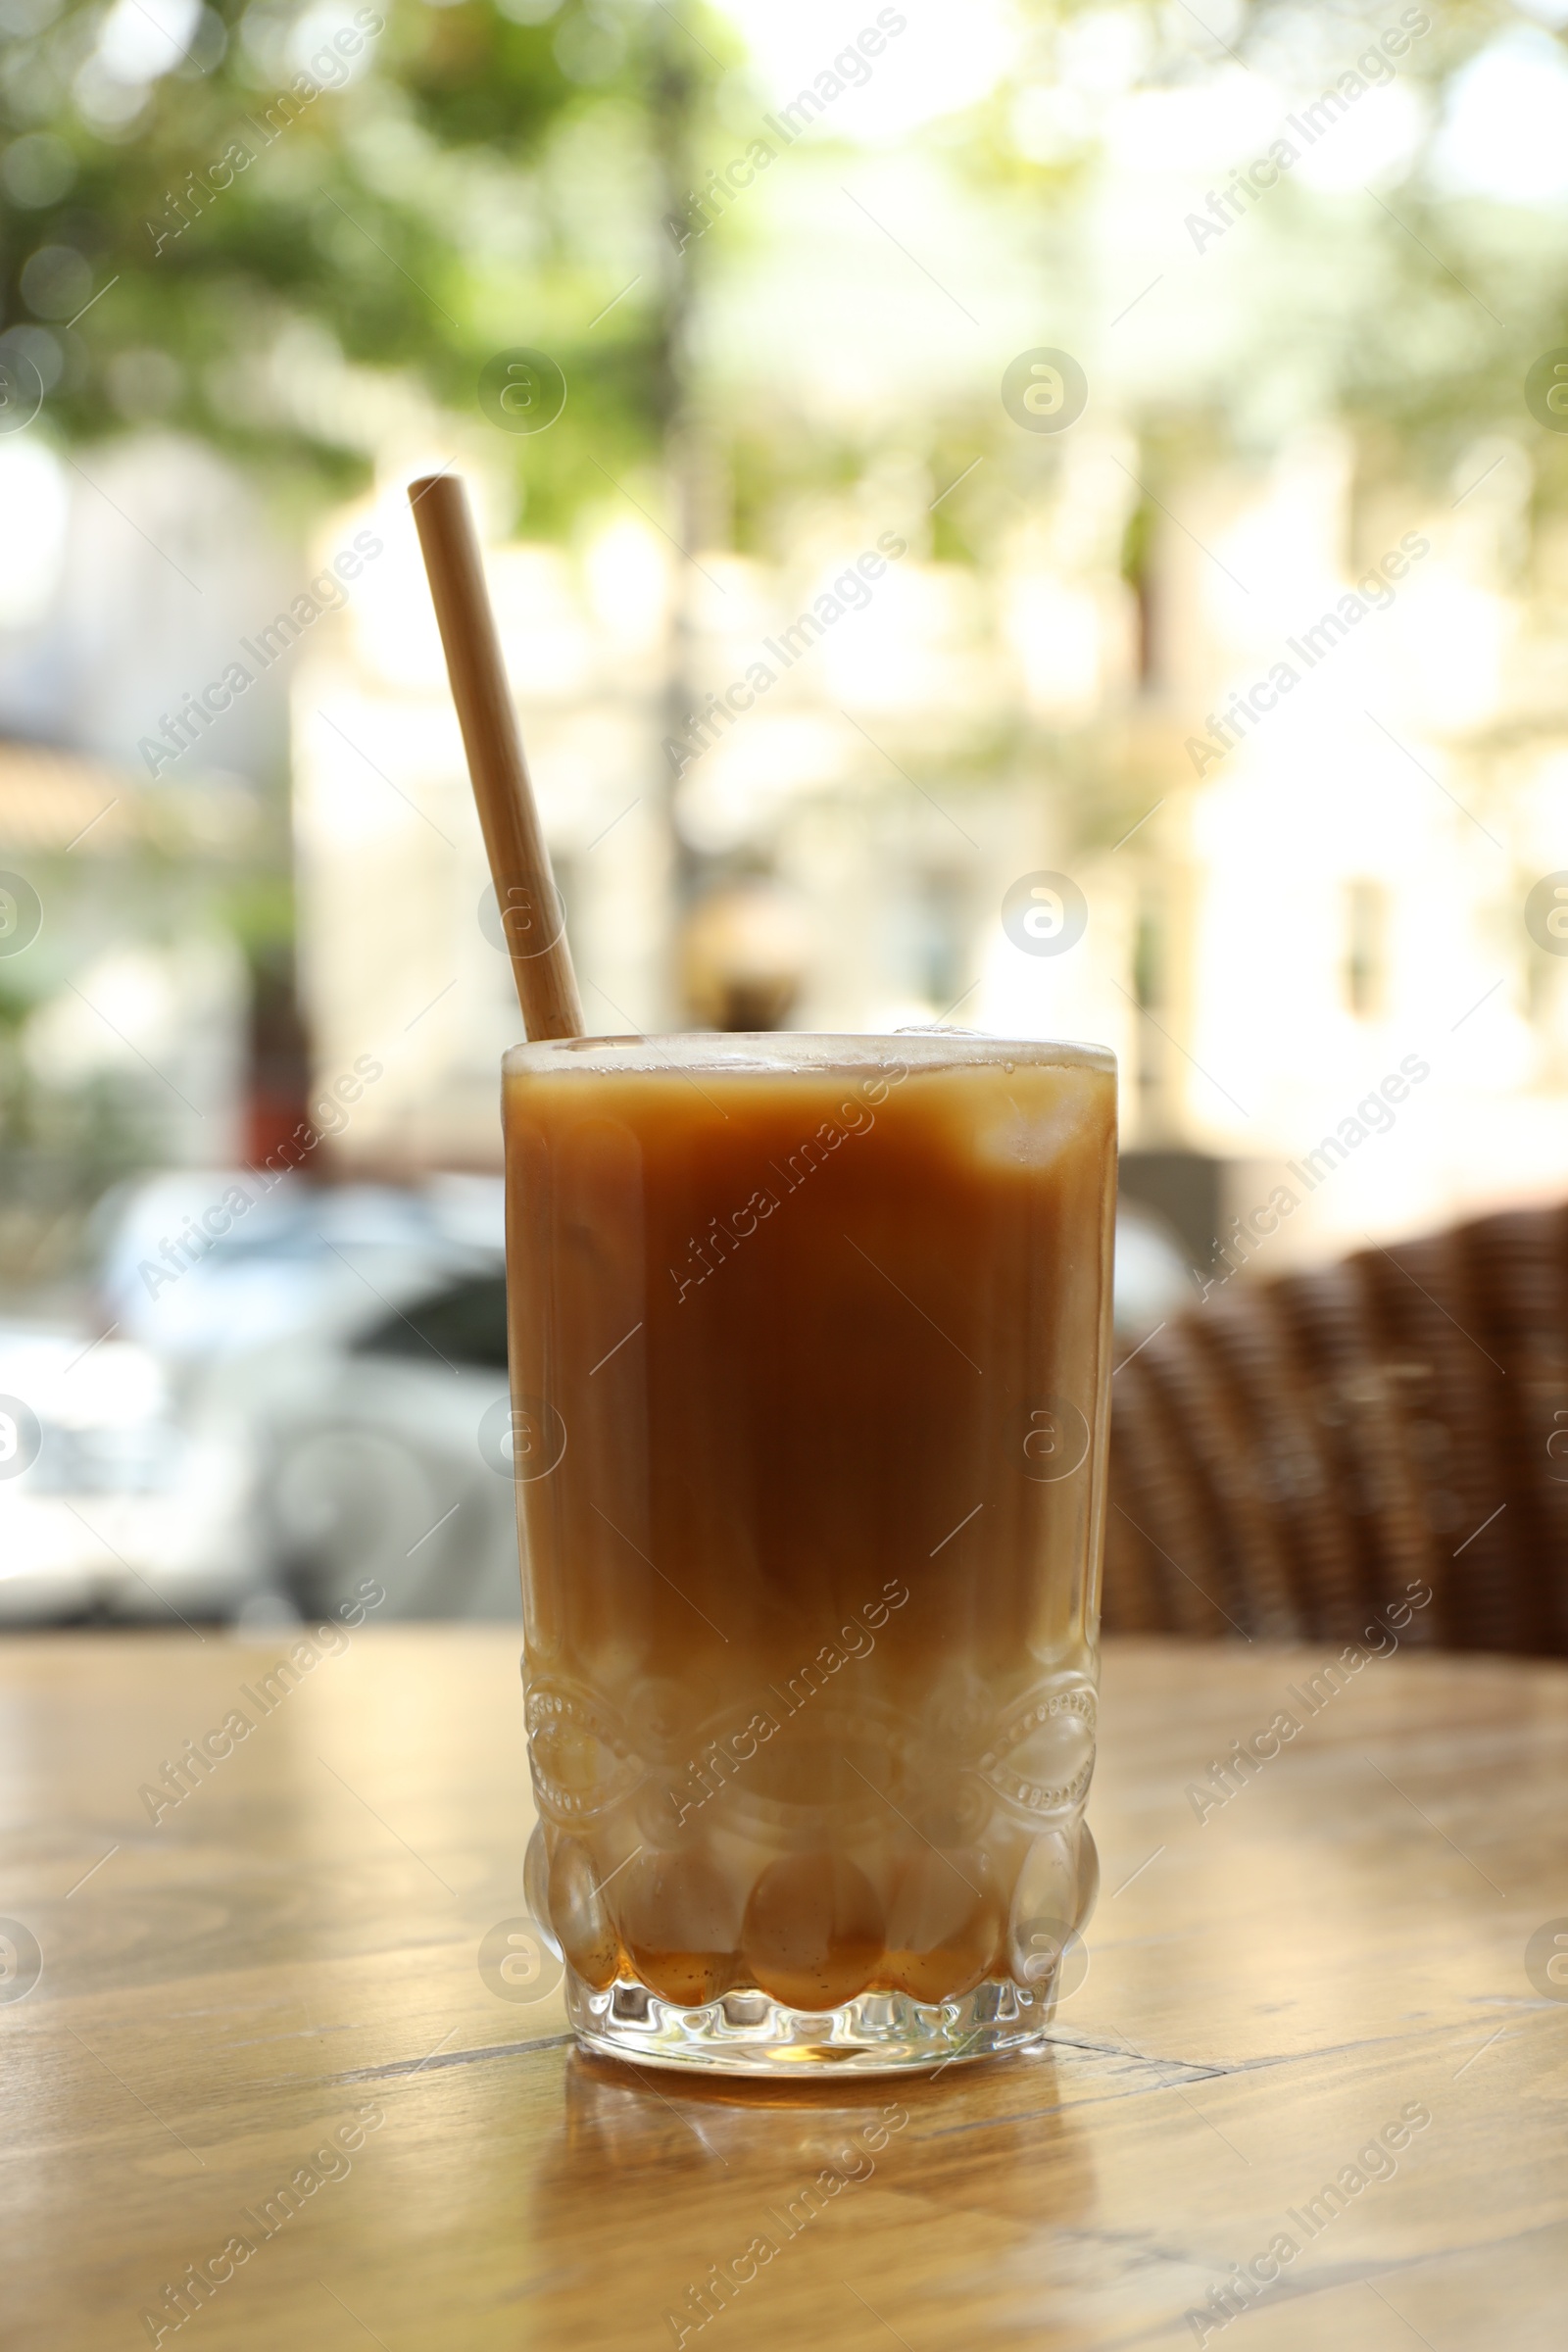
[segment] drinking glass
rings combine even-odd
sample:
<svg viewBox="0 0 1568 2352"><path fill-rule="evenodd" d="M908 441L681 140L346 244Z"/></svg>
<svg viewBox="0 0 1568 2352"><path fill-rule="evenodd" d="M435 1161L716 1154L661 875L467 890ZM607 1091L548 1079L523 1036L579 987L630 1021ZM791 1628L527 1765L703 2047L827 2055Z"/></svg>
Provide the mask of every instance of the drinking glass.
<svg viewBox="0 0 1568 2352"><path fill-rule="evenodd" d="M1060 1988L1062 1954L1092 1905L1098 1866L1083 1813L1095 1753L1097 1624L1108 1392L1115 1159L1115 1064L1102 1049L931 1032L888 1037L720 1034L565 1040L514 1048L504 1061L513 1437L524 1597L526 1725L539 1818L525 1872L531 1915L564 1966L568 2017L584 2044L640 2060L754 2074L924 2066L1014 2048L1040 2036Z"/></svg>

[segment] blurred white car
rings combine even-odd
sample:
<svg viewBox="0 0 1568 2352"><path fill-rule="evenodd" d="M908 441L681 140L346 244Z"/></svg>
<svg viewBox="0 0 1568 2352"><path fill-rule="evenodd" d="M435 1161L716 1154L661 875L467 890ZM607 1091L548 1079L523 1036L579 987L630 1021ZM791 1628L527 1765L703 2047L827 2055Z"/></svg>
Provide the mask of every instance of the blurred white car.
<svg viewBox="0 0 1568 2352"><path fill-rule="evenodd" d="M150 1178L107 1202L100 1227L106 1336L17 1331L0 1336L0 1622L104 1613L134 1618L323 1614L371 1578L384 1592L379 1617L516 1619L519 1603L508 1401L503 1190L499 1179L440 1178L421 1191L361 1186L321 1190L289 1178L263 1196L247 1170ZM1115 1309L1118 1348L1134 1346L1192 1295L1185 1257L1151 1212L1125 1202L1118 1218ZM213 1205L246 1183L258 1197L215 1235Z"/></svg>
<svg viewBox="0 0 1568 2352"><path fill-rule="evenodd" d="M371 1577L387 1595L378 1617L514 1618L520 1615L507 1376L505 1276L499 1255L490 1271L463 1270L377 1310L299 1334L230 1362L215 1382L225 1412L247 1415L256 1469L255 1526L272 1579L307 1615L321 1614Z"/></svg>
<svg viewBox="0 0 1568 2352"><path fill-rule="evenodd" d="M108 1203L101 1226L105 1310L168 1366L190 1431L236 1433L247 1468L231 1541L246 1562L247 1612L287 1605L318 1615L372 1577L386 1593L377 1616L514 1617L520 1614L509 1442L502 1181L445 1176L418 1191L368 1186L319 1189L291 1176L264 1194L252 1172L219 1170L149 1178Z"/></svg>
<svg viewBox="0 0 1568 2352"><path fill-rule="evenodd" d="M105 1324L150 1348L178 1374L199 1371L290 1335L340 1323L346 1328L379 1302L400 1302L464 1268L493 1268L503 1261L504 1202L501 1179L444 1176L417 1191L387 1186L317 1187L296 1174L265 1179L243 1168L169 1172L119 1187L99 1204L95 1236Z"/></svg>
<svg viewBox="0 0 1568 2352"><path fill-rule="evenodd" d="M488 1248L470 1221L465 1245L448 1229L451 1253L438 1279L429 1255L403 1281L388 1264L376 1268L381 1300L355 1300L269 1347L227 1360L206 1391L228 1416L249 1418L260 1470L255 1521L274 1577L307 1612L323 1611L370 1575L387 1592L387 1616L516 1617L519 1608L507 1384L506 1304L499 1185ZM1158 1218L1129 1203L1118 1217L1115 1316L1119 1347L1133 1346L1193 1296L1185 1257Z"/></svg>
<svg viewBox="0 0 1568 2352"><path fill-rule="evenodd" d="M261 1561L241 1532L251 1465L242 1435L224 1435L217 1419L193 1428L177 1414L165 1370L150 1351L130 1342L24 1325L0 1326L0 1625L99 1615L157 1620L230 1615L254 1586Z"/></svg>

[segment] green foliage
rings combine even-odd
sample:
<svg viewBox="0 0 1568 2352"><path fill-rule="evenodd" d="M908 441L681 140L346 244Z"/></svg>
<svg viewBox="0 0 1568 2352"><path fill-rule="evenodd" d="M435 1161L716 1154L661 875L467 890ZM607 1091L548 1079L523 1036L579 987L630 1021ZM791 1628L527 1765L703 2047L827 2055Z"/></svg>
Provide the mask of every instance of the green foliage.
<svg viewBox="0 0 1568 2352"><path fill-rule="evenodd" d="M968 178L1025 206L1044 280L1060 277L1077 252L1070 209L1080 196L1092 204L1102 165L1093 91L1110 92L1121 59L1126 87L1172 91L1250 69L1306 91L1331 89L1383 33L1421 16L1391 78L1424 111L1424 129L1400 177L1327 193L1290 174L1224 231L1223 261L1210 251L1201 268L1243 270L1220 368L1200 344L1166 391L1132 398L1127 406L1166 458L1196 456L1196 440L1255 455L1290 417L1338 416L1380 453L1397 450L1402 469L1431 486L1445 477L1465 446L1488 429L1514 433L1529 449L1556 504L1568 495L1568 441L1539 432L1522 406L1523 374L1542 350L1568 341L1568 268L1557 211L1446 192L1431 171L1447 105L1463 73L1498 35L1546 37L1539 13L1498 0L1422 0L1418 9L1362 0L1255 0L1225 8L1167 7L1163 0L1019 0L1026 30L1012 74L986 102L956 153ZM1236 169L1261 155L1288 126L1284 118L1237 148Z"/></svg>
<svg viewBox="0 0 1568 2352"><path fill-rule="evenodd" d="M481 366L501 348L542 346L565 368L572 397L547 438L495 438L530 488L530 527L559 527L603 483L587 457L615 471L659 448L669 407L673 246L659 226L672 161L671 117L700 118L727 36L703 24L704 49L665 13L635 0L510 0L510 15L486 0L440 8L415 0L334 11L222 1L199 13L186 61L136 87L103 79L127 10L146 53L168 63L153 18L126 0L3 0L14 32L0 75L6 338L38 361L55 428L80 439L150 420L192 431L314 498L362 478L391 416L476 416Z"/></svg>

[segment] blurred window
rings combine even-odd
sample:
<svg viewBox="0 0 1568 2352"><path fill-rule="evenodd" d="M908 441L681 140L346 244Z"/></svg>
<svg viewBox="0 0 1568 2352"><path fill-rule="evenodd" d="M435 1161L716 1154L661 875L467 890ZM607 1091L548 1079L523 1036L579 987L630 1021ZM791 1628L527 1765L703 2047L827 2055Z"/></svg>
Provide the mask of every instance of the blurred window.
<svg viewBox="0 0 1568 2352"><path fill-rule="evenodd" d="M920 988L927 1002L945 1010L965 991L971 933L968 877L951 869L928 871L923 877L918 914L920 927Z"/></svg>
<svg viewBox="0 0 1568 2352"><path fill-rule="evenodd" d="M1344 970L1345 995L1351 1013L1359 1019L1376 1018L1384 1009L1387 970L1388 895L1382 884L1358 879L1348 884L1346 907L1346 955Z"/></svg>
<svg viewBox="0 0 1568 2352"><path fill-rule="evenodd" d="M1163 943L1158 915L1146 907L1139 914L1135 933L1132 973L1135 1000L1140 1010L1149 1011L1161 1002L1162 986Z"/></svg>
<svg viewBox="0 0 1568 2352"><path fill-rule="evenodd" d="M1138 913L1134 937L1131 973L1134 999L1140 1012L1152 1016L1138 1024L1137 1076L1140 1132L1146 1140L1156 1133L1162 1123L1163 1106L1160 1101L1162 1077L1160 1030L1153 1017L1153 1007L1162 1002L1165 943L1160 911L1146 905Z"/></svg>
<svg viewBox="0 0 1568 2352"><path fill-rule="evenodd" d="M1138 685L1145 692L1154 692L1160 683L1154 602L1153 509L1146 497L1133 510L1126 524L1121 553L1121 577L1134 598L1136 633L1136 669Z"/></svg>
<svg viewBox="0 0 1568 2352"><path fill-rule="evenodd" d="M383 1321L357 1342L353 1353L416 1358L427 1363L433 1355L452 1363L504 1371L508 1368L506 1283L502 1275L466 1281L435 1294Z"/></svg>
<svg viewBox="0 0 1568 2352"><path fill-rule="evenodd" d="M1525 987L1527 1015L1533 1025L1549 1029L1556 1026L1558 1007L1558 989L1561 967L1555 958L1526 940Z"/></svg>

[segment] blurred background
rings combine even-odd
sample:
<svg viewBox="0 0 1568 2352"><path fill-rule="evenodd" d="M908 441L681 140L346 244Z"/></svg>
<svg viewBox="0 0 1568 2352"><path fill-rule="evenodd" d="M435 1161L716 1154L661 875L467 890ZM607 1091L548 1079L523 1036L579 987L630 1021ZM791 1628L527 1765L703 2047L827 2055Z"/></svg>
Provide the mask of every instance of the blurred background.
<svg viewBox="0 0 1568 2352"><path fill-rule="evenodd" d="M497 1062L518 1020L404 488L412 473L459 467L471 484L592 1028L888 1029L933 1023L1106 1042L1120 1058L1125 1148L1117 1327L1128 1348L1233 1273L1239 1287L1486 1210L1555 1200L1568 1159L1568 0L1402 6L870 0L0 0L0 1619L287 1619L373 1583L383 1615L516 1613L506 1424Z"/></svg>

